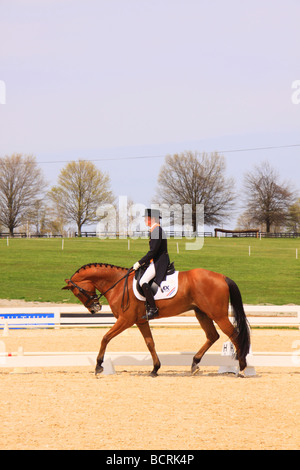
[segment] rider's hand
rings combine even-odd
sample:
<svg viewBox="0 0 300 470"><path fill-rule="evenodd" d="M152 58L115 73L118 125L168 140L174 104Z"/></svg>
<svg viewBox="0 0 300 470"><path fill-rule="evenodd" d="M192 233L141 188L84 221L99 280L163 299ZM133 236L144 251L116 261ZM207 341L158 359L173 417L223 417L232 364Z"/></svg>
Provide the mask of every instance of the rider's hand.
<svg viewBox="0 0 300 470"><path fill-rule="evenodd" d="M137 262L133 265L133 268L136 272L137 268L138 270L140 266L139 262Z"/></svg>

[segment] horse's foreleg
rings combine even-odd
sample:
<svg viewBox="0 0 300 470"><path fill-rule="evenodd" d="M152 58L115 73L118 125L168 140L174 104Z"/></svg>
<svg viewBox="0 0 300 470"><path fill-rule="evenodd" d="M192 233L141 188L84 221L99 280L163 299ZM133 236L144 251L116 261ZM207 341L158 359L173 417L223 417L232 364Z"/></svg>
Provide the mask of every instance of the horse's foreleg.
<svg viewBox="0 0 300 470"><path fill-rule="evenodd" d="M103 370L103 366L102 365L104 358L105 351L108 344L113 338L125 330L133 325L133 323L122 317L119 317L116 322L110 329L103 337L101 343L100 349L97 358L95 371L95 375L96 375L100 374Z"/></svg>
<svg viewBox="0 0 300 470"><path fill-rule="evenodd" d="M193 359L192 368L191 366L191 371L193 375L197 373L199 369L199 364L203 356L208 349L218 340L219 336L217 331L212 320L205 314L196 308L195 313L198 320L206 335L207 340L197 353L195 355Z"/></svg>
<svg viewBox="0 0 300 470"><path fill-rule="evenodd" d="M155 345L148 321L144 323L137 323L137 325L139 329L142 334L149 351L152 357L153 363L153 369L150 375L153 377L155 377L158 375L157 372L161 366L161 364L158 357L155 349Z"/></svg>

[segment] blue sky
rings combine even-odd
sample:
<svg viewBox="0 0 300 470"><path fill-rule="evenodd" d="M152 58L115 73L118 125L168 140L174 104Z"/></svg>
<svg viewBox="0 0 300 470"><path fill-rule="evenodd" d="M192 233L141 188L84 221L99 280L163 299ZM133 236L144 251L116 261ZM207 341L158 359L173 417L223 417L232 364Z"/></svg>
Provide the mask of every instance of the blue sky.
<svg viewBox="0 0 300 470"><path fill-rule="evenodd" d="M232 0L0 0L0 79L6 84L6 104L0 104L0 157L15 152L34 154L50 184L55 184L57 176L67 161L80 158L94 160L98 168L109 173L115 195L126 195L138 203L149 204L155 192L158 174L166 154L187 150L224 152L228 175L236 178L236 189L241 194L243 174L265 158L278 170L283 180L289 180L300 190L300 105L292 102L292 83L300 78L300 2L296 0L254 0L250 2ZM254 149L262 147L282 147L272 149L232 152L239 149ZM226 224L230 229L234 219Z"/></svg>

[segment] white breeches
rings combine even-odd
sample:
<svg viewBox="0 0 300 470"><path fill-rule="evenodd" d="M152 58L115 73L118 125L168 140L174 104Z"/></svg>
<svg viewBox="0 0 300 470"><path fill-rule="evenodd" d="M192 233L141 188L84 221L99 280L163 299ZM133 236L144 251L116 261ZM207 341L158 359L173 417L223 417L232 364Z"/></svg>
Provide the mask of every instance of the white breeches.
<svg viewBox="0 0 300 470"><path fill-rule="evenodd" d="M153 263L152 261L141 278L139 282L140 286L143 286L144 283L148 283L154 278L156 273L154 261Z"/></svg>

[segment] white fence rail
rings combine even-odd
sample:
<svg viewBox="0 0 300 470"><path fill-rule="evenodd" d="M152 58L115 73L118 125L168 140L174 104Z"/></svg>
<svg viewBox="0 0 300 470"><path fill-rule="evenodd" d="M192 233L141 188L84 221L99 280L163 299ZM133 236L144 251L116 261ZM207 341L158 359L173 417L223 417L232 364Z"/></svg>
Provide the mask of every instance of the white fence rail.
<svg viewBox="0 0 300 470"><path fill-rule="evenodd" d="M0 329L5 327L12 328L52 328L84 326L108 326L113 324L116 320L111 311L109 306L103 306L102 313L94 315L91 315L85 307L79 305L77 306L51 307L2 308L0 308ZM300 327L300 305L286 305L284 306L245 306L245 311L251 326L296 326ZM170 325L200 325L195 317L191 312L191 315L187 315L164 318L151 321L151 326Z"/></svg>
<svg viewBox="0 0 300 470"><path fill-rule="evenodd" d="M10 353L2 352L0 355L0 368L28 368L51 367L72 367L89 366L94 367L96 363L97 352L46 352ZM300 358L299 351L293 352L264 352L252 353L247 356L247 368L262 367L300 367ZM105 354L105 361L110 360L114 366L152 366L152 359L150 354L141 352L110 352ZM191 366L194 354L193 352L159 352L160 361L163 366ZM238 363L232 356L215 353L207 353L202 359L200 365L205 366L234 367L238 368Z"/></svg>

